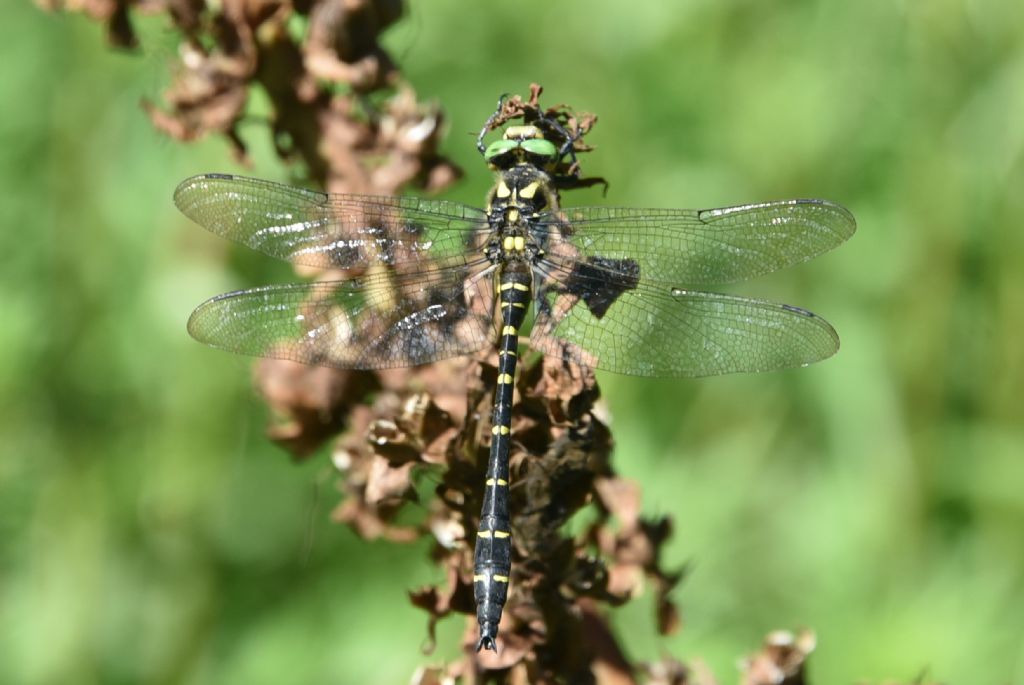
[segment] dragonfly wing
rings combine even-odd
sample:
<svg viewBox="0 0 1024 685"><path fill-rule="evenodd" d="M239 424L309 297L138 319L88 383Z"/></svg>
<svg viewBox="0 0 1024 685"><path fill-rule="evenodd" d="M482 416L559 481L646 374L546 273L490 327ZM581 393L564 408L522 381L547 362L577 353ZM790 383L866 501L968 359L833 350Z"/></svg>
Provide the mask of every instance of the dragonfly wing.
<svg viewBox="0 0 1024 685"><path fill-rule="evenodd" d="M443 259L464 263L467 250L478 243L486 232L485 216L482 211L459 203L407 197L401 198L355 195L332 195L257 179L219 174L206 174L187 179L178 186L174 195L175 204L189 218L214 233L274 257L301 264L324 268L347 268L377 264L396 264Z"/></svg>
<svg viewBox="0 0 1024 685"><path fill-rule="evenodd" d="M840 205L821 200L787 200L709 210L644 209L596 207L569 208L543 215L539 222L550 253L563 261L600 259L633 260L638 265L642 280L672 285L703 286L744 280L808 260L832 249L850 237L857 228L853 216Z"/></svg>
<svg viewBox="0 0 1024 685"><path fill-rule="evenodd" d="M808 311L787 305L733 296L650 285L637 280L627 268L614 278L606 272L596 276L576 267L571 274L562 273L538 289L538 311L531 338L531 346L541 352L587 366L628 375L678 377L697 377L742 372L755 372L802 366L827 358L838 350L839 340L835 331L825 320Z"/></svg>
<svg viewBox="0 0 1024 685"><path fill-rule="evenodd" d="M224 294L210 299L195 310L187 323L190 334L200 342L236 353L286 359L308 364L343 368L376 369L417 365L475 352L493 343L495 336L492 312L493 282L479 274L479 264L473 267L440 269L404 274L384 270L368 277L343 281L268 286Z"/></svg>

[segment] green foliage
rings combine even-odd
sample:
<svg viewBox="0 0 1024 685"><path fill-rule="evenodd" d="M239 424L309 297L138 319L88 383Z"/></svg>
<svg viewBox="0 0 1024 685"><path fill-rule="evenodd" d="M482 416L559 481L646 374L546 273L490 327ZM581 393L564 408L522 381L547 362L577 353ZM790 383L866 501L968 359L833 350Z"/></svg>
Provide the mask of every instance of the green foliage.
<svg viewBox="0 0 1024 685"><path fill-rule="evenodd" d="M838 356L818 366L773 374L676 382L606 377L602 387L614 418L618 467L642 483L648 511L672 513L677 525L671 554L694 569L678 592L686 626L677 637L656 638L648 603L622 611L618 623L635 656L706 657L725 683L736 659L772 628L810 626L820 635L811 677L822 684L929 675L948 682L1024 682L1024 400L1024 231L1024 4L1007 2L727 2L597 3L580 0L476 3L441 0L415 4L386 40L419 94L440 100L451 119L447 150L469 173L450 198L479 204L490 181L472 138L502 92L524 92L530 80L544 84L546 103L564 102L599 114L584 172L611 181L606 199L596 189L569 194L566 203L705 207L797 196L832 198L854 211L860 230L848 245L816 261L732 290L809 307L835 324L844 344ZM183 324L194 304L271 269L239 253L226 270L223 243L178 216L169 198L177 182L195 172L233 169L221 140L185 147L155 134L136 102L157 96L167 77L161 22L144 23L142 56L110 52L98 27L79 16L48 15L16 2L0 28L0 227L0 312L0 681L15 683L403 683L418 663L427 617L407 604L404 590L436 577L422 548L363 542L326 520L336 499L326 458L297 467L262 438L263 409L251 396L247 363L190 341ZM258 175L283 179L260 124L242 131L253 145ZM452 645L461 622L442 627L442 644Z"/></svg>

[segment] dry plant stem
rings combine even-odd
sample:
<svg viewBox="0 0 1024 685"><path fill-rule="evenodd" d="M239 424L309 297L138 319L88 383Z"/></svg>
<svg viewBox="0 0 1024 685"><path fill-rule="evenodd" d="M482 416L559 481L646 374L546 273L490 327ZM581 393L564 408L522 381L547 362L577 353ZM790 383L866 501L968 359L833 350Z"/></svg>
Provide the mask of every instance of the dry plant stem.
<svg viewBox="0 0 1024 685"><path fill-rule="evenodd" d="M428 612L431 636L435 622L453 612L467 615L462 659L446 666L420 669L413 681L422 685L445 682L672 684L716 682L699 665L693 670L668 657L654 664L632 664L606 621L604 607L625 603L651 581L656 591L658 631L670 634L681 622L668 594L683 574L663 571L659 554L671 531L669 521L642 518L639 488L615 475L610 463L612 439L598 402L599 392L591 371L544 358L526 362L516 382L511 463L514 559L511 595L501 625L499 653L477 654L472 587L472 534L477 528L495 374L494 354L477 360L459 359L418 368L369 373L262 360L256 365L256 383L279 420L269 429L272 438L300 459L344 430L331 451L335 465L346 475L339 485L344 496L332 515L366 537L408 542L427 536L434 541L431 558L445 570L445 582L410 593L412 602ZM197 0L36 0L45 8L78 10L106 24L110 43L121 48L138 45L129 10L165 14L182 35L181 63L162 105L142 103L156 128L183 142L218 133L224 136L237 160L247 164L247 147L240 130L251 88L261 88L270 104L270 132L283 162L300 161L310 181L330 191L393 195L409 185L436 192L457 179L460 170L436 153L444 125L440 111L419 103L376 38L402 14L398 0L224 0L215 8ZM494 129L511 121L549 117L572 136L572 153L557 177L563 190L604 182L580 177L577 157L590 150L583 140L597 119L562 106L540 109L540 86L532 86L529 98L509 97L491 122ZM762 652L746 661L743 683L803 683L803 664L814 637L773 634ZM416 478L427 470L438 480L433 497L421 503ZM411 504L426 514L419 522L399 524L396 516ZM591 514L568 534L567 521L586 508ZM288 29L296 16L307 22L304 37ZM321 278L355 275L323 272Z"/></svg>

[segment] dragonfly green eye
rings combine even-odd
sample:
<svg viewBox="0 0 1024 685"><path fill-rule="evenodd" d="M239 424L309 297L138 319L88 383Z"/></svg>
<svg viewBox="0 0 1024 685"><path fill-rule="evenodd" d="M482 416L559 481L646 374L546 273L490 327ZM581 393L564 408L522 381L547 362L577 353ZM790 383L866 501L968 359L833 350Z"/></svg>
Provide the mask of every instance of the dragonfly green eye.
<svg viewBox="0 0 1024 685"><path fill-rule="evenodd" d="M531 139L522 141L521 146L528 154L548 158L554 158L557 153L557 149L553 143L543 138Z"/></svg>
<svg viewBox="0 0 1024 685"><path fill-rule="evenodd" d="M486 149L484 156L487 161L508 153L520 145L520 141L510 140L499 140L490 144Z"/></svg>

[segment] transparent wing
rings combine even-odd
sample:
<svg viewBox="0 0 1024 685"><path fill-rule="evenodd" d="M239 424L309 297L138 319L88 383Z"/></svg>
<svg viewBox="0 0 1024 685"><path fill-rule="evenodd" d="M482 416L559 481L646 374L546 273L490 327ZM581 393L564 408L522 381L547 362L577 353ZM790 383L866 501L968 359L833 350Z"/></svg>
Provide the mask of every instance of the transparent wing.
<svg viewBox="0 0 1024 685"><path fill-rule="evenodd" d="M464 256L486 231L485 214L480 210L454 202L377 196L332 195L262 180L219 174L206 174L184 180L174 193L175 204L189 218L214 233L274 257L301 264L324 268L346 268L376 264L395 264L446 259L451 263L466 262Z"/></svg>
<svg viewBox="0 0 1024 685"><path fill-rule="evenodd" d="M761 275L808 260L836 247L854 233L856 226L853 216L843 207L826 201L797 199L706 210L644 209L593 207L571 208L545 214L539 219L540 235L547 238L547 249L554 258L563 260L582 259L630 260L638 265L642 280L672 285L701 286L739 281Z"/></svg>
<svg viewBox="0 0 1024 685"><path fill-rule="evenodd" d="M495 333L492 311L494 286L477 265L399 275L389 270L368 277L343 281L269 286L223 294L200 305L189 318L188 331L200 342L236 353L286 359L308 364L345 368L376 369L416 365L475 352L494 343Z"/></svg>
<svg viewBox="0 0 1024 685"><path fill-rule="evenodd" d="M829 357L839 349L839 338L831 326L823 319L806 310L782 304L720 294L649 285L626 276L610 279L607 274L588 274L577 269L571 274L549 274L549 282L538 291L538 313L531 337L531 346L540 352L592 367L629 375L679 377L696 377L741 372L754 372L801 366Z"/></svg>

